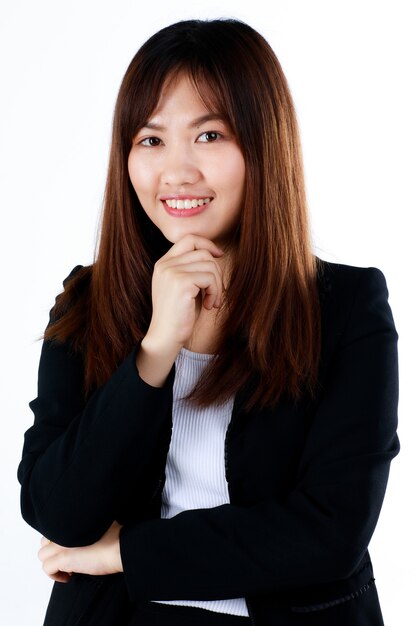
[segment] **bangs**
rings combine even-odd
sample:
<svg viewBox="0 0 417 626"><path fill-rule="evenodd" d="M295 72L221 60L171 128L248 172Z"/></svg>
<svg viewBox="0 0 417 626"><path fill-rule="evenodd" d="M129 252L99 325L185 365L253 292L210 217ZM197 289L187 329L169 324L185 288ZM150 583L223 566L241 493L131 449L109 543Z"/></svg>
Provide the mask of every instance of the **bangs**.
<svg viewBox="0 0 417 626"><path fill-rule="evenodd" d="M202 102L209 112L215 113L221 116L234 134L236 134L236 130L232 115L226 105L228 99L219 84L218 78L204 66L191 63L182 63L168 69L164 75L160 72L152 72L153 68L149 68L148 76L144 75L140 76L140 96L136 98L131 108L125 110L126 129L128 134L126 138L130 149L133 140L137 133L147 122L159 106L163 92L183 76L187 77L194 88Z"/></svg>

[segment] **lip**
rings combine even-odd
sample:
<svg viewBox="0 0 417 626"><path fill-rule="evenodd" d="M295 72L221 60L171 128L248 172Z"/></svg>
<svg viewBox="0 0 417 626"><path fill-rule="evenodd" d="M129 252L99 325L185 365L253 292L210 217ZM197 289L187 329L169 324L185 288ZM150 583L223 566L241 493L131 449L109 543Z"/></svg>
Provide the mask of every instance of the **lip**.
<svg viewBox="0 0 417 626"><path fill-rule="evenodd" d="M171 194L169 195L164 195L160 196L160 200L163 201L170 199L180 200L191 199L189 200L195 199L199 200L200 199L210 198L210 200L214 199L210 195L210 194L203 195L201 194L197 195L189 194Z"/></svg>
<svg viewBox="0 0 417 626"><path fill-rule="evenodd" d="M200 214L206 210L210 206L212 198L209 203L204 204L201 206L194 207L189 209L177 209L169 207L165 201L161 198L162 205L167 213L171 216L179 218L182 217L191 217ZM170 196L166 196L166 199L202 199L209 196Z"/></svg>

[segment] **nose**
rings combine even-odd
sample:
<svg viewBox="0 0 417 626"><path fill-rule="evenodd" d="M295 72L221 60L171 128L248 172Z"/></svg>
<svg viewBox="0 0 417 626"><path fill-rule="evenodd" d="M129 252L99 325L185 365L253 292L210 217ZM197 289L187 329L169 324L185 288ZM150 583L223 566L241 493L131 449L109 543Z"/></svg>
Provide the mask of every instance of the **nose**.
<svg viewBox="0 0 417 626"><path fill-rule="evenodd" d="M186 184L195 184L201 179L202 175L200 168L190 152L186 150L184 146L180 145L166 149L165 156L162 168L161 181L163 184L177 187Z"/></svg>

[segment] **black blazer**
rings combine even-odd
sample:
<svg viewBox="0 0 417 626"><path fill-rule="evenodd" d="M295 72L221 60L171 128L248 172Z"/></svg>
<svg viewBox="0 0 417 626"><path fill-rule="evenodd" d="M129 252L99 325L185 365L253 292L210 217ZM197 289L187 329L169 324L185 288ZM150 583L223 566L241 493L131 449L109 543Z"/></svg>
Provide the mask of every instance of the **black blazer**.
<svg viewBox="0 0 417 626"><path fill-rule="evenodd" d="M246 598L254 626L327 626L374 626L383 625L368 548L381 509L391 460L400 451L396 433L398 393L397 339L384 276L380 270L323 262L319 280L322 317L322 345L320 367L320 390L314 402L306 398L295 404L285 395L274 410L240 411L248 388L237 394L225 442L225 469L231 503L210 509L188 510L170 519L159 519L165 464L171 433L172 392L175 364L163 388L153 388L138 376L135 364L137 344L109 380L84 402L82 397L83 357L71 353L68 345L44 342L40 359L38 397L29 404L35 415L34 425L27 431L18 476L22 486L21 501L23 518L35 529L58 544L70 547L90 544L99 539L115 519L123 525L120 542L124 574L96 577L74 574L69 583L55 583L44 624L49 626L72 625L123 626L135 610L135 603L142 600Z"/></svg>

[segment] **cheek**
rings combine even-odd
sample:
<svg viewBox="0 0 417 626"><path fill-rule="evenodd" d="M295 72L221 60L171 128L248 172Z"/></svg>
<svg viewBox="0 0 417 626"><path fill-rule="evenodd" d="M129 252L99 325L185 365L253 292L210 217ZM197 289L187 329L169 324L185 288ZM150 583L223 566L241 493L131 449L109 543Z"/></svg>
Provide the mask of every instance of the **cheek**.
<svg viewBox="0 0 417 626"><path fill-rule="evenodd" d="M152 187L152 172L150 168L146 168L146 164L144 164L138 159L131 155L128 157L128 171L130 180L138 196L151 191Z"/></svg>
<svg viewBox="0 0 417 626"><path fill-rule="evenodd" d="M136 185L137 187L136 181L137 175L136 177L137 172L137 168L135 166L135 160L132 156L131 153L128 158L128 163L127 161L128 168L128 172L130 180L132 184L136 191Z"/></svg>
<svg viewBox="0 0 417 626"><path fill-rule="evenodd" d="M245 178L245 163L242 154L239 152L233 152L225 157L222 161L221 169L219 167L219 175L221 177L224 188L226 188L235 195L240 195L243 190Z"/></svg>

